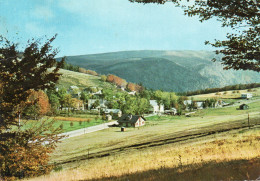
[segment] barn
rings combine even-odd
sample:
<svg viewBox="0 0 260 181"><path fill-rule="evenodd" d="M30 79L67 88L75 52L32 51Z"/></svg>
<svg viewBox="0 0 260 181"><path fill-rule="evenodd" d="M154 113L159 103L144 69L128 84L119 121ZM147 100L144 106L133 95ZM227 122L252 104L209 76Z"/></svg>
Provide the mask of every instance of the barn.
<svg viewBox="0 0 260 181"><path fill-rule="evenodd" d="M130 127L137 127L144 126L145 124L146 119L144 117L137 115L126 114L124 115L118 120L119 126Z"/></svg>
<svg viewBox="0 0 260 181"><path fill-rule="evenodd" d="M239 106L240 111L241 110L245 110L250 108L249 107L247 104L243 104Z"/></svg>

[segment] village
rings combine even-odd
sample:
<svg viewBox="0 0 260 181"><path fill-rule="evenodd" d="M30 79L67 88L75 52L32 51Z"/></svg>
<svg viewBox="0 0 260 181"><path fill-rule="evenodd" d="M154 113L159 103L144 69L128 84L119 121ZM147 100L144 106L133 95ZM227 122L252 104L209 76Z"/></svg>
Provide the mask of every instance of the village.
<svg viewBox="0 0 260 181"><path fill-rule="evenodd" d="M75 86L71 86L67 89L66 93L70 95L73 100L74 98L74 103L69 106L61 106L57 109L66 113L70 111L75 113L80 112L88 113L94 115L101 116L103 120L108 121L116 120L118 122L118 126L123 127L137 127L144 126L146 121L145 117L157 115L161 116L166 115L177 116L184 115L188 118L198 110L210 108L219 108L229 106L234 103L228 103L218 97L220 93L215 93L217 94L214 98L202 100L193 100L193 97L189 97L191 98L180 96L181 97L176 96L173 100L172 104L164 104L163 97L153 96L158 99L149 99L143 107L144 107L141 112L136 110L126 109L128 103L128 99L135 98L140 98L140 93L133 91L126 91L123 87L118 87L119 92L121 100L117 92L114 96L112 92L108 93L111 95L105 95L108 90L103 90L102 88L92 87L86 88L80 91L79 87ZM252 99L253 95L252 93L247 92L240 94L240 99L245 100ZM246 104L239 104L238 109L244 110L250 107ZM59 93L59 88L56 88L55 91ZM155 93L150 93L156 95L157 91L153 92ZM126 98L122 100L125 95ZM86 99L82 99L83 96ZM240 103L239 101L236 102Z"/></svg>

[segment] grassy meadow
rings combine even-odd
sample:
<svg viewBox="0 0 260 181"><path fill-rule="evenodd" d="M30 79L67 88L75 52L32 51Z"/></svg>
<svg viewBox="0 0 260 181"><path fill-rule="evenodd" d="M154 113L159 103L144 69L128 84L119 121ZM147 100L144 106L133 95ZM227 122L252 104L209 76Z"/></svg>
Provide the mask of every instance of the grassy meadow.
<svg viewBox="0 0 260 181"><path fill-rule="evenodd" d="M225 99L226 102L232 101L234 102L236 101L231 99L237 99L241 97L241 93L252 93L253 97L253 99L259 98L260 96L260 88L255 88L251 90L253 91L243 90L238 90L224 91L216 93L202 94L194 96L190 96L194 98L194 100L203 100L213 98L221 99Z"/></svg>
<svg viewBox="0 0 260 181"><path fill-rule="evenodd" d="M101 81L101 78L98 76L93 76L93 75L76 72L63 69L60 69L59 73L63 74L62 75L59 81L58 86L61 86L67 89L68 88L72 85L78 86L79 88L83 89L87 87L92 87L109 88L114 89L114 87L109 83Z"/></svg>
<svg viewBox="0 0 260 181"><path fill-rule="evenodd" d="M203 109L197 111L189 117L184 116L156 116L148 117L145 126L138 128L126 128L126 132L121 132L119 127L111 127L108 129L67 139L58 144L57 148L51 157L51 163L54 163L56 169L49 175L31 179L32 180L103 180L192 180L238 180L255 179L260 176L260 100L256 98L249 100L238 100L238 103L228 107ZM239 105L246 102L249 106L249 110L238 110ZM248 126L248 114L250 122Z"/></svg>
<svg viewBox="0 0 260 181"><path fill-rule="evenodd" d="M48 180L52 181L61 180L118 180L201 180L235 180L256 179L260 173L259 169L260 165L260 149L259 145L260 137L260 126L249 129L246 128L204 137L171 144L162 145L159 147L151 147L135 150L121 151L120 153L101 158L90 159L83 162L74 163L74 169L71 164L70 169L66 169L51 173L50 175L32 179L30 180Z"/></svg>
<svg viewBox="0 0 260 181"><path fill-rule="evenodd" d="M47 123L48 121L52 121L54 119L55 121L53 125L54 128L58 128L58 127L62 128L62 132L66 132L88 127L97 125L107 122L103 120L102 121L101 116L85 114L76 114L69 117L62 116L50 117L45 117L41 119L47 119ZM21 123L22 126L21 129L26 129L30 127L40 125L42 121L38 120L22 120Z"/></svg>

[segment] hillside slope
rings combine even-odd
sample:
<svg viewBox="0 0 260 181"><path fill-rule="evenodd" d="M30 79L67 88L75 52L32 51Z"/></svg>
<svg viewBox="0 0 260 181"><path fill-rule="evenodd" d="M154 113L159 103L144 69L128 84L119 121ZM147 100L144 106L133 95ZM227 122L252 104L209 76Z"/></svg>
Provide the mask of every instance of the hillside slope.
<svg viewBox="0 0 260 181"><path fill-rule="evenodd" d="M110 88L114 88L114 86L113 86L109 83L101 81L101 79L100 77L82 73L72 71L61 69L60 69L59 73L63 74L62 75L58 83L58 87L63 87L67 89L69 86L73 85L77 86L82 89L87 87L91 87Z"/></svg>
<svg viewBox="0 0 260 181"><path fill-rule="evenodd" d="M260 82L260 73L249 71L245 71L223 70L223 66L218 62L211 62L212 58L220 59L220 56L216 56L214 52L204 51L150 51L147 50L143 51L126 51L109 53L74 56L67 56L67 62L89 69L94 70L102 74L114 74L123 78L129 82L140 83L149 88L156 89L162 89L168 91L175 91L179 92L216 87L221 87L232 84Z"/></svg>

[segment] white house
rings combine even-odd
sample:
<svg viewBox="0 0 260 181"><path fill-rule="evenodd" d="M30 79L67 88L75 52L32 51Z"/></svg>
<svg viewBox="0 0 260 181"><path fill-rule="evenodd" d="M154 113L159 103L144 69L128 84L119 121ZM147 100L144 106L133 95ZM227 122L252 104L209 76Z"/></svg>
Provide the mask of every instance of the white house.
<svg viewBox="0 0 260 181"><path fill-rule="evenodd" d="M107 102L107 100L102 99L89 99L88 102L88 109L91 109L92 105L98 100L99 100L100 105L97 107L102 108L106 108L106 105L105 105Z"/></svg>
<svg viewBox="0 0 260 181"><path fill-rule="evenodd" d="M129 95L135 95L136 93L136 91L131 91L133 92L128 92Z"/></svg>
<svg viewBox="0 0 260 181"><path fill-rule="evenodd" d="M145 124L146 119L144 117L136 115L133 115L129 114L131 115L124 115L121 117L120 117L118 121L119 125L119 126L132 127L137 127L144 126Z"/></svg>
<svg viewBox="0 0 260 181"><path fill-rule="evenodd" d="M241 96L241 98L246 99L252 98L252 93L242 93Z"/></svg>
<svg viewBox="0 0 260 181"><path fill-rule="evenodd" d="M172 108L169 110L165 110L164 112L165 114L176 115L177 113L177 109L176 108Z"/></svg>
<svg viewBox="0 0 260 181"><path fill-rule="evenodd" d="M197 109L203 109L203 102L201 101L194 101L197 105ZM192 100L185 100L184 102L184 106L185 104L187 106L192 104Z"/></svg>
<svg viewBox="0 0 260 181"><path fill-rule="evenodd" d="M205 102L200 101L196 102L197 104L197 109L203 109L203 103Z"/></svg>
<svg viewBox="0 0 260 181"><path fill-rule="evenodd" d="M164 105L162 104L159 106L156 100L150 100L150 104L152 107L150 110L151 112L156 113L163 113L164 111Z"/></svg>
<svg viewBox="0 0 260 181"><path fill-rule="evenodd" d="M69 93L78 93L79 92L79 88L78 87L73 85L72 87L71 85L67 91Z"/></svg>

